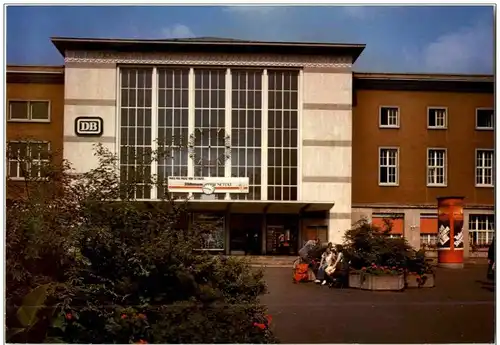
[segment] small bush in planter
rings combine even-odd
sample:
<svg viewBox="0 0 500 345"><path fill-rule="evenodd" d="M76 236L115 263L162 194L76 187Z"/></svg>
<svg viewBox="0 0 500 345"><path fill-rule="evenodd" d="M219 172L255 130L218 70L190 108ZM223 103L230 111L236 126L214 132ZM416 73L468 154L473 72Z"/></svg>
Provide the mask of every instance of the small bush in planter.
<svg viewBox="0 0 500 345"><path fill-rule="evenodd" d="M364 267L366 271L378 272L383 274L406 269L408 262L411 257L413 250L404 238L390 238L389 235L391 228L391 223L387 221L385 229L381 229L369 223L364 218L354 225L352 229L347 231L345 235L344 248L344 254L346 259L349 263L351 269L361 272ZM391 269L385 270L380 270L379 267L386 267Z"/></svg>
<svg viewBox="0 0 500 345"><path fill-rule="evenodd" d="M421 249L421 250L414 252L412 257L408 261L406 271L408 275L416 276L416 280L419 287L424 286L428 278L428 275L433 275L434 271L433 267L429 263L428 259L426 259L425 250Z"/></svg>

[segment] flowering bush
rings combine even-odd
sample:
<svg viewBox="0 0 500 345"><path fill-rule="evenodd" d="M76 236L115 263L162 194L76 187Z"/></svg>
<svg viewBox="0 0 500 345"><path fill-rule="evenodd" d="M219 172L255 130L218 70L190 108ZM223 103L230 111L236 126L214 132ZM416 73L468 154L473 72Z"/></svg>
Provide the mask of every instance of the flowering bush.
<svg viewBox="0 0 500 345"><path fill-rule="evenodd" d="M237 258L211 255L198 249L202 234L212 230L201 226L183 227L187 214L186 205L166 198L155 202L145 203L134 201L133 192L153 184L162 187L161 181L156 181L138 166L129 180L122 178L114 156L98 145L96 152L98 167L78 177L66 171L59 172L65 179L41 181L45 189L30 188L7 207L7 229L6 240L7 262L7 312L8 342L38 343L49 342L80 343L268 343L277 342L268 326L266 308L259 303L258 297L267 291L262 271L251 268L248 262ZM58 191L54 193L31 193L39 190ZM28 188L32 182L28 177L25 182Z"/></svg>
<svg viewBox="0 0 500 345"><path fill-rule="evenodd" d="M406 269L411 258L414 254L414 251L404 238L393 238L389 237L390 227L390 222L384 230L374 226L363 219L354 225L352 229L347 231L345 235L344 248L344 254L352 269L356 271L364 271L371 274L394 274L390 272L399 272Z"/></svg>

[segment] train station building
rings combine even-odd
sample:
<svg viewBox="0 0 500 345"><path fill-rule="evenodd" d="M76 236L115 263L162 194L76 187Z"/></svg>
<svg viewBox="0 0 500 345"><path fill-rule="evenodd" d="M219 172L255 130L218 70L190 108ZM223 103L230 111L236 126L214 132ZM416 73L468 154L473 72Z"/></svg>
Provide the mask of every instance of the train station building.
<svg viewBox="0 0 500 345"><path fill-rule="evenodd" d="M45 139L61 146L65 157L79 173L97 166L92 147L99 142L119 156L121 176L126 178L138 163L129 154L153 151L163 143L175 147L170 156L151 163L149 172L167 182L167 188L137 187L135 199L156 201L167 193L181 199L188 199L193 221L215 222L219 228L206 243L206 249L233 254L295 254L306 239L318 238L340 244L344 233L361 216L375 222L389 216L394 220L394 235L407 236L416 247L421 243L420 225L436 218L436 197L457 191L466 197L471 215L489 215L493 213L493 194L492 157L488 152L493 149L492 130L477 131L477 114L493 114L493 79L489 76L420 76L354 73L353 65L364 49L365 45L347 44L263 42L207 38L162 40L134 40L53 38L52 42L64 58L64 66L59 68L8 67L8 93L11 127L31 121L38 128L54 126ZM47 120L34 121L30 110L25 120L12 113L17 101L33 102L49 100ZM464 174L451 167L452 147L459 140L471 140L471 152L467 147L461 154L471 154ZM460 111L470 111L472 127L460 130L449 114L464 95L468 97ZM418 141L418 150L403 149L413 126L440 144ZM481 180L477 180L477 149L481 155ZM27 100L20 100L20 84L29 89ZM459 176L470 179L467 189L460 189ZM455 139L441 139L448 127ZM422 181L410 170L417 165ZM478 134L472 139L465 137L468 130ZM432 224L427 232L435 238ZM490 225L483 232L491 237Z"/></svg>

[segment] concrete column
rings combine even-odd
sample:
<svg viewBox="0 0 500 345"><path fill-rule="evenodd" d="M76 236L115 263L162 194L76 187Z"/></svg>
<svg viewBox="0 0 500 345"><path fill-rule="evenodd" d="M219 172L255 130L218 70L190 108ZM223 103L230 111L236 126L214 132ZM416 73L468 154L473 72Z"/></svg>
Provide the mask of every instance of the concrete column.
<svg viewBox="0 0 500 345"><path fill-rule="evenodd" d="M404 214L404 230L403 234L405 238L412 247L416 249L420 249L420 211L417 209L405 209Z"/></svg>

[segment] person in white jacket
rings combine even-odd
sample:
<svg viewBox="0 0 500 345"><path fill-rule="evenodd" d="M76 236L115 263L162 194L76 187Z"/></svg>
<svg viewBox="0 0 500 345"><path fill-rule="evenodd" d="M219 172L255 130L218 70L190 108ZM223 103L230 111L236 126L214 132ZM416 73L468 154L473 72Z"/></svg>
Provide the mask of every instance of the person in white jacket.
<svg viewBox="0 0 500 345"><path fill-rule="evenodd" d="M335 253L332 249L332 243L328 243L328 245L324 253L322 254L320 263L318 271L316 278L315 283L325 285L327 281L326 282L325 275L325 270L330 266L331 266L335 257Z"/></svg>

